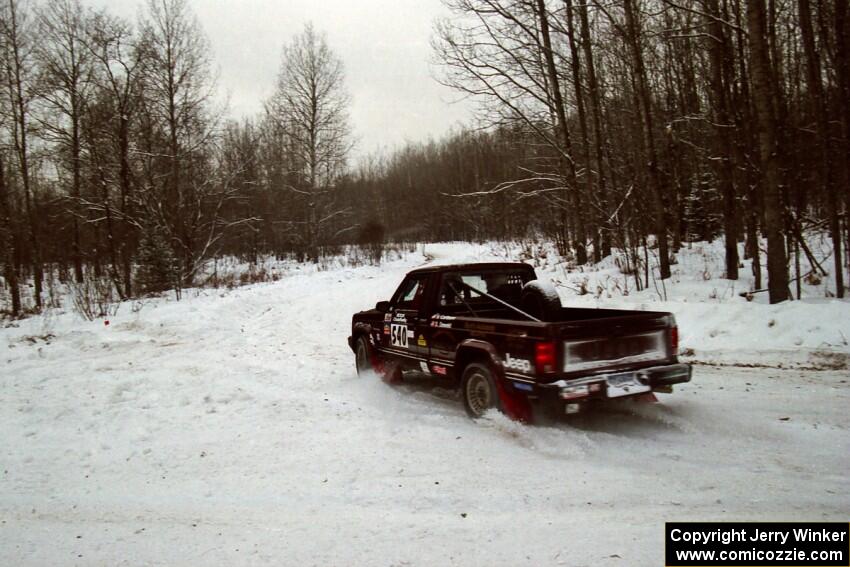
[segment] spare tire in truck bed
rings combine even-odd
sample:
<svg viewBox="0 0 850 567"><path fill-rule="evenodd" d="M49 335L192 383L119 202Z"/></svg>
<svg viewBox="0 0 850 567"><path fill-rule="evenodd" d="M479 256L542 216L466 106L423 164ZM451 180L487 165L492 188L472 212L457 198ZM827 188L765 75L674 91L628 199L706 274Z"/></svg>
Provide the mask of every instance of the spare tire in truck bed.
<svg viewBox="0 0 850 567"><path fill-rule="evenodd" d="M531 280L524 285L522 290L520 302L520 308L527 313L543 321L555 321L559 318L562 307L561 301L556 289L551 283L540 280Z"/></svg>

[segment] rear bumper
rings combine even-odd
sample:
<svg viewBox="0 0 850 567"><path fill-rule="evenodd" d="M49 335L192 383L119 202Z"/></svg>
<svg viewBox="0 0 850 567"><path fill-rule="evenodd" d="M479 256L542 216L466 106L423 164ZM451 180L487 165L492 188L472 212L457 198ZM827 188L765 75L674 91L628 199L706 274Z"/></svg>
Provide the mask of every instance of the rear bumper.
<svg viewBox="0 0 850 567"><path fill-rule="evenodd" d="M534 394L541 398L562 401L572 401L579 402L594 399L608 399L608 380L610 376L625 374L621 371L616 372L596 374L567 380L559 380L549 384L534 384ZM638 383L650 387L650 391L667 389L674 384L689 382L692 376L691 364L681 363L672 364L643 368L633 371ZM517 390L524 390L530 393L527 385L520 385ZM634 395L647 392L644 387Z"/></svg>

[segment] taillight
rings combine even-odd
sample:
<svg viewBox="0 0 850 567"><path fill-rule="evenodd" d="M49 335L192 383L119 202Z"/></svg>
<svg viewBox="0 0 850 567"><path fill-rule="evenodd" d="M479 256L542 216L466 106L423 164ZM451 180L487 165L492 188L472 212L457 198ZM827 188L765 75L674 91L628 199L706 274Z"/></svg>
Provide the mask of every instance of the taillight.
<svg viewBox="0 0 850 567"><path fill-rule="evenodd" d="M535 353L535 362L536 370L538 374L546 373L555 371L556 363L556 344L553 342L541 342L536 344Z"/></svg>
<svg viewBox="0 0 850 567"><path fill-rule="evenodd" d="M678 331L678 327L674 326L670 328L670 352L672 357L678 355L679 342Z"/></svg>

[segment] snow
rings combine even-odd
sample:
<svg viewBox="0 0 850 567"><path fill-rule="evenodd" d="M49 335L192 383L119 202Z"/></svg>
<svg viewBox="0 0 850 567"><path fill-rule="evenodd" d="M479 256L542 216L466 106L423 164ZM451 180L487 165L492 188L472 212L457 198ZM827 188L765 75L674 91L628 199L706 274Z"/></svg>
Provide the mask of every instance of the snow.
<svg viewBox="0 0 850 567"><path fill-rule="evenodd" d="M664 302L654 292L575 295L570 289L587 277L589 289L622 276L612 267L569 273L561 263L538 261L540 277L554 279L565 304L672 310L677 315L684 349L693 349L695 380L655 404L621 403L555 423L524 427L496 414L471 422L454 394L415 376L396 388L354 372L353 357L346 344L351 314L389 297L407 270L428 261L450 263L518 256L518 250L492 245L435 244L379 267L288 270L279 281L227 290L193 290L179 302L164 298L122 308L108 321L85 322L71 312L34 317L0 330L0 442L0 562L11 565L77 564L88 565L306 564L311 565L662 565L665 520L846 520L850 507L849 371L811 362L819 355L841 367L848 355L848 301L818 298L775 306L738 297L719 276L707 281L693 271L698 257L681 254Z"/></svg>

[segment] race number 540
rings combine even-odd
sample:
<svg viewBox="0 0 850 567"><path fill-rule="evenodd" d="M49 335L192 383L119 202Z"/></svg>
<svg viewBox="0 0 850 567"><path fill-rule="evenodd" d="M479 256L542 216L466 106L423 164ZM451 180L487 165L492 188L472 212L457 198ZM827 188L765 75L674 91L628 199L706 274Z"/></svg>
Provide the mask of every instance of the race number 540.
<svg viewBox="0 0 850 567"><path fill-rule="evenodd" d="M392 324L391 327L391 345L403 348L408 348L407 324Z"/></svg>

